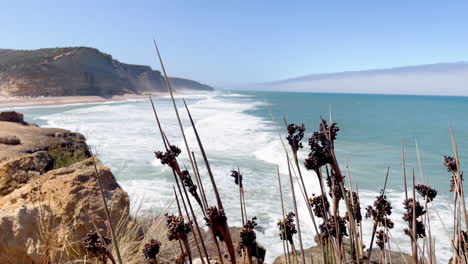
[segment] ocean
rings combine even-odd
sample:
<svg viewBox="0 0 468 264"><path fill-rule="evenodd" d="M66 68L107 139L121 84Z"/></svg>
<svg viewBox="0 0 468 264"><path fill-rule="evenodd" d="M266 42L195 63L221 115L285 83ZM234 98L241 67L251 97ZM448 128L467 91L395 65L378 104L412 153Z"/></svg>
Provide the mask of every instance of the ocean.
<svg viewBox="0 0 468 264"><path fill-rule="evenodd" d="M406 226L402 219L404 194L403 189L401 157L401 141L405 145L407 173L411 177L413 168L417 182L425 181L440 192L434 202L437 209L430 208L432 230L436 243L438 262L447 262L451 254L449 235L452 228L449 205L453 195L449 192L450 176L443 165L443 155L453 155L449 131L449 123L453 127L459 150L462 167L468 156L468 97L458 97L292 93L284 92L216 91L203 93L177 95L177 102L190 146L196 153L199 165L203 163L181 99L186 99L202 139L225 206L229 225L241 226L237 188L229 174L232 169L240 168L244 178L247 212L249 217L256 216L262 230L258 232L258 242L267 248L267 263L272 263L275 257L283 253L278 234L277 223L281 216L276 170L278 164L281 173L287 210L292 211L291 194L287 177L286 159L275 125L272 121L266 103L270 104L274 118L278 121L284 138L284 117L290 122L306 124L304 147L298 155L302 161L308 154L307 138L318 128L320 116L328 119L331 108L333 121L337 122L340 128L335 145L337 157L344 171L348 163L352 180L359 186L363 216L365 206L371 205L383 185L387 167L390 167L387 194L393 208L391 219L396 223L391 233L390 247L410 253L410 239L402 232ZM148 99L104 103L16 109L25 114L26 120L47 127L61 127L82 133L104 164L110 167L121 185L131 195L132 205L156 211L164 210L173 198L172 187L174 183L171 171L154 158L154 151L164 150ZM182 150L180 163L190 167L171 102L169 97L156 98L156 106L164 129L171 143L179 146ZM299 213L305 247L313 246L314 231L303 200L299 198ZM318 183L314 173L303 171L309 193L319 193ZM366 246L372 231L372 222L364 220L363 227ZM205 189L210 186L204 166L200 166ZM418 165L416 145L418 145L421 158L422 173ZM214 204L214 196L210 190L207 197Z"/></svg>

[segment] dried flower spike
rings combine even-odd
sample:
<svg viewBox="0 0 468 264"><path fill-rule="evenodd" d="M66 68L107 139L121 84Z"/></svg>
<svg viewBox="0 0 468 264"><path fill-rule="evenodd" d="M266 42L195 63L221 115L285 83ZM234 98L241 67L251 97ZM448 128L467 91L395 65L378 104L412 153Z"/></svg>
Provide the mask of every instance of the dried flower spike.
<svg viewBox="0 0 468 264"><path fill-rule="evenodd" d="M91 231L86 234L86 235L83 242L85 249L94 256L104 262L110 253L107 248L107 246L111 243L111 239L104 237L100 238L98 233L95 231Z"/></svg>
<svg viewBox="0 0 468 264"><path fill-rule="evenodd" d="M155 264L156 262L156 258L160 251L161 244L159 241L152 239L149 242L144 245L143 253L144 255L146 260L150 263Z"/></svg>
<svg viewBox="0 0 468 264"><path fill-rule="evenodd" d="M415 188L420 195L425 198L427 197L428 201L429 202L433 201L437 194L437 191L429 186L427 185L419 184L415 186Z"/></svg>
<svg viewBox="0 0 468 264"><path fill-rule="evenodd" d="M403 220L407 222L411 225L411 224L413 220L413 205L414 207L416 223L416 239L419 238L425 237L426 235L425 231L425 227L422 221L416 219L423 215L426 211L424 209L416 199L415 203L412 198L408 198L410 199L405 200L403 204L406 211L406 213L402 216ZM404 229L405 233L409 236L411 236L411 233L409 229Z"/></svg>
<svg viewBox="0 0 468 264"><path fill-rule="evenodd" d="M456 161L453 157L449 156L444 156L444 164L447 168L447 171L450 172L456 173L457 171L457 166Z"/></svg>
<svg viewBox="0 0 468 264"><path fill-rule="evenodd" d="M184 222L184 218L182 216L178 216L166 214L166 220L168 231L168 238L170 241L175 240L184 240L188 237L187 236L191 231L190 225L189 224Z"/></svg>
<svg viewBox="0 0 468 264"><path fill-rule="evenodd" d="M390 216L392 212L392 208L391 204L387 200L386 195L380 195L378 196L377 196L373 206L368 206L366 209L366 218L372 218L374 222L378 224L379 225L389 228L393 228L394 227L394 223L387 217Z"/></svg>
<svg viewBox="0 0 468 264"><path fill-rule="evenodd" d="M192 179L188 171L187 170L183 170L182 173L182 180L185 187L187 187L189 192L195 199L200 206L202 209L203 207L199 194L198 196L197 188L197 185L194 184Z"/></svg>
<svg viewBox="0 0 468 264"><path fill-rule="evenodd" d="M279 235L282 240L286 240L293 244L293 235L297 233L297 230L294 221L295 214L293 212L289 212L288 214L283 220L278 222L279 231Z"/></svg>
<svg viewBox="0 0 468 264"><path fill-rule="evenodd" d="M347 193L347 197L350 202L350 206L352 207L353 216L354 220L358 223L360 223L362 220L361 208L359 198L357 193L353 191L354 192L350 192L348 189L346 192ZM346 214L345 219L349 220L348 212L346 212Z"/></svg>
<svg viewBox="0 0 468 264"><path fill-rule="evenodd" d="M312 208L315 215L316 216L322 218L324 218L324 214L329 211L330 205L326 196L324 197L321 195L319 195L309 199L309 203Z"/></svg>
<svg viewBox="0 0 468 264"><path fill-rule="evenodd" d="M211 206L213 207L208 207L206 210L206 215L205 219L207 223L207 225L212 227L216 236L222 241L225 239L223 234L225 231L224 229L226 225L227 219L227 217L226 217L223 209L219 210L216 206Z"/></svg>
<svg viewBox="0 0 468 264"><path fill-rule="evenodd" d="M333 146L333 142L336 138L337 133L339 130L336 123L333 123L329 128L325 120L322 120L321 122L319 131L315 131L309 139L309 144L311 151L308 156L304 163L305 167L309 170L317 171L321 167L331 162L332 158L331 151Z"/></svg>
<svg viewBox="0 0 468 264"><path fill-rule="evenodd" d="M253 217L251 220L247 220L246 224L244 226L241 231L240 235L242 244L246 246L249 246L255 243L256 237L255 231L254 230L257 225L256 221L257 219L257 217Z"/></svg>
<svg viewBox="0 0 468 264"><path fill-rule="evenodd" d="M346 225L346 223L344 219L338 216L336 217L337 221L336 221L334 216L325 220L319 227L321 234L322 237L327 238L331 236L338 238L338 234L340 237L347 236L348 236ZM338 225L339 232L338 233L337 226Z"/></svg>
<svg viewBox="0 0 468 264"><path fill-rule="evenodd" d="M455 178L458 171L456 160L452 157L450 156L444 156L444 164L447 168L447 171L452 173L452 176L450 181L451 183L450 188L450 192L454 192L455 190ZM460 176L461 180L463 180L463 176L461 173Z"/></svg>
<svg viewBox="0 0 468 264"><path fill-rule="evenodd" d="M238 185L240 184L240 187L242 187L242 183L243 177L241 173L235 170L232 170L231 173L231 177L235 178L234 179L235 184Z"/></svg>
<svg viewBox="0 0 468 264"><path fill-rule="evenodd" d="M301 141L304 136L305 127L304 124L298 125L291 123L292 124L288 124L287 128L288 134L287 139L289 143L295 151L303 147Z"/></svg>
<svg viewBox="0 0 468 264"><path fill-rule="evenodd" d="M338 177L336 177L335 173L332 169L331 172L329 176L327 176L326 181L326 183L329 188L329 193L330 197L334 197L335 199L339 200L343 199L343 193L339 184L343 182L343 176L341 179ZM343 188L346 193L347 191L345 187L344 186Z"/></svg>
<svg viewBox="0 0 468 264"><path fill-rule="evenodd" d="M376 243L382 251L383 249L384 251L385 243L388 241L388 237L385 231L384 230L380 230L376 232Z"/></svg>
<svg viewBox="0 0 468 264"><path fill-rule="evenodd" d="M177 146L171 145L170 145L168 150L165 152L164 153L160 151L155 152L155 155L157 159L160 159L161 163L161 164L165 165L174 166L174 162L175 162L177 157L180 155L181 151Z"/></svg>

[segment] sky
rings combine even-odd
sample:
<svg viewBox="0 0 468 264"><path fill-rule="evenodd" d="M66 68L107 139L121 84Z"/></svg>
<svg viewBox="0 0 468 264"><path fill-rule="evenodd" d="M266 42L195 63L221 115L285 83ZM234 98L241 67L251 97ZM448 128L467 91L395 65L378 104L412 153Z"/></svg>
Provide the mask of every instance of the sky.
<svg viewBox="0 0 468 264"><path fill-rule="evenodd" d="M0 0L0 48L25 49L71 46L88 46L97 48L122 62L146 65L158 70L152 39L157 39L169 75L193 79L221 88L235 87L251 83L259 83L291 78L309 74L392 67L468 60L468 1L244 1L206 1L202 0L184 1L174 0L114 1L16 0Z"/></svg>

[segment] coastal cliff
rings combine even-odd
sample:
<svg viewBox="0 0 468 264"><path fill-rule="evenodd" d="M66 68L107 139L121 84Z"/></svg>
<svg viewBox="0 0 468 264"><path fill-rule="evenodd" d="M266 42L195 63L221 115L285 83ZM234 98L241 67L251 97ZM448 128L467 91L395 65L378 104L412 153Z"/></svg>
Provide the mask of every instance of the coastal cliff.
<svg viewBox="0 0 468 264"><path fill-rule="evenodd" d="M5 96L86 96L90 95L107 97L108 96L126 94L135 94L147 92L160 92L167 91L164 79L160 72L153 70L148 66L126 64L113 59L111 55L103 53L96 49L87 47L69 47L65 48L56 48L32 50L20 50L0 49L0 95ZM174 89L179 90L187 89L192 90L214 90L210 86L191 80L170 77L170 81Z"/></svg>
<svg viewBox="0 0 468 264"><path fill-rule="evenodd" d="M0 263L51 263L45 261L54 257L58 249L64 249L71 254L62 254L62 260L73 259L74 255L83 255L84 251L80 242L87 232L96 229L104 234L108 234L108 229L93 162L85 139L81 134L62 129L42 128L24 122L21 114L13 112L2 112L0 116ZM128 215L129 207L129 199L127 194L119 185L109 168L103 166L98 162L97 167L110 210L112 224L116 225L122 217Z"/></svg>

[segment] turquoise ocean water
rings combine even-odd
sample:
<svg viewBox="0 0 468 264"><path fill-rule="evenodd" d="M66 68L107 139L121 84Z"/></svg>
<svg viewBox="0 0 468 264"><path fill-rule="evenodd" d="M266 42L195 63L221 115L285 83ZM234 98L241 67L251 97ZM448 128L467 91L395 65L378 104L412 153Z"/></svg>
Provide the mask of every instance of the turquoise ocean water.
<svg viewBox="0 0 468 264"><path fill-rule="evenodd" d="M443 155L452 154L449 127L450 121L458 144L462 167L468 156L468 97L326 94L271 92L216 91L211 93L179 94L177 99L190 145L197 153L198 149L180 98L187 100L212 165L231 224L240 225L237 190L230 176L230 170L239 167L244 174L248 214L258 216L260 225L265 231L258 236L259 243L267 245L267 259L269 263L283 251L278 239L276 223L281 213L277 191L276 164L285 177L287 172L284 152L265 103L270 104L275 119L279 121L280 128L284 131L283 118L295 123L304 123L307 129L303 149L299 152L302 160L308 153L307 139L318 127L320 116L328 119L331 108L333 120L339 124L340 130L336 145L337 156L344 170L347 161L352 179L358 183L363 207L370 205L382 186L387 167L391 167L387 193L394 208L391 219L397 224L392 232L391 247L409 252L409 238L403 234L403 188L401 162L401 142L404 141L408 176L414 168L417 181L422 181L416 154L416 141L419 147L424 181L435 187L440 194L435 203L437 210L443 221L431 210L432 221L440 262L447 261L451 250L446 230L450 230L449 185L450 177L443 166ZM130 100L122 102L17 109L24 113L27 120L43 126L71 129L84 134L106 166L111 167L121 185L131 195L133 204L141 204L146 209L162 210L172 198L172 173L155 159L153 151L163 149L148 100ZM165 131L172 143L184 148L169 97L162 97L156 101ZM300 200L300 219L303 226L306 246L313 245L313 229L304 205ZM304 172L310 193L319 193L314 173ZM288 209L292 211L289 186L283 176L284 186ZM368 237L371 232L371 222L364 221L364 234ZM184 150L180 161L190 167ZM209 186L206 171L202 168L205 186Z"/></svg>

